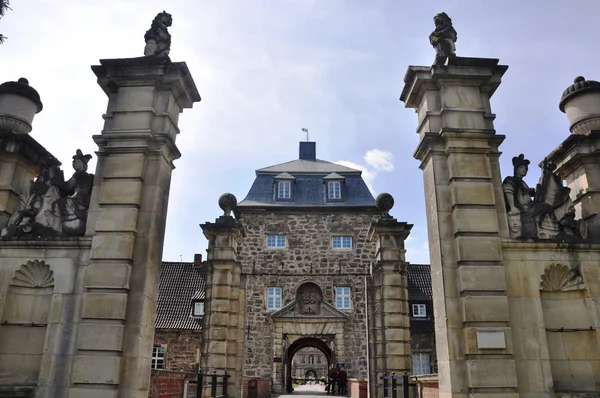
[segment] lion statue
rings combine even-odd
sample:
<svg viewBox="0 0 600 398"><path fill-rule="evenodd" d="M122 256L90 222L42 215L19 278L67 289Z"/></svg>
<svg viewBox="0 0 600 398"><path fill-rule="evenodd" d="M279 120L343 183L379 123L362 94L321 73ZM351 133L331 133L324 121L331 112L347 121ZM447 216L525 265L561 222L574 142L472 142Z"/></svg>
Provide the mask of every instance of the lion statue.
<svg viewBox="0 0 600 398"><path fill-rule="evenodd" d="M451 18L446 13L442 12L435 15L434 22L436 27L429 37L431 45L436 49L436 56L434 65L444 65L448 58L455 56L455 43L457 40L457 33L453 27Z"/></svg>
<svg viewBox="0 0 600 398"><path fill-rule="evenodd" d="M144 51L144 56L168 56L170 51L171 37L167 29L172 25L172 15L164 11L161 13L157 14L153 21L150 29L146 33L144 37L146 44Z"/></svg>

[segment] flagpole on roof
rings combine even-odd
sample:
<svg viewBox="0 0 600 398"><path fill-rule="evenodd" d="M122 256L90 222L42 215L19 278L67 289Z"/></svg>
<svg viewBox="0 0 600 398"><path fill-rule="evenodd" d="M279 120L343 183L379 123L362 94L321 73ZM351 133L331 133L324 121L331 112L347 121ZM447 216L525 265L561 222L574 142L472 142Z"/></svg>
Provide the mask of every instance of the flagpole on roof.
<svg viewBox="0 0 600 398"><path fill-rule="evenodd" d="M308 143L309 139L309 135L308 130L307 128L302 128L302 132L305 132L306 134L306 140Z"/></svg>

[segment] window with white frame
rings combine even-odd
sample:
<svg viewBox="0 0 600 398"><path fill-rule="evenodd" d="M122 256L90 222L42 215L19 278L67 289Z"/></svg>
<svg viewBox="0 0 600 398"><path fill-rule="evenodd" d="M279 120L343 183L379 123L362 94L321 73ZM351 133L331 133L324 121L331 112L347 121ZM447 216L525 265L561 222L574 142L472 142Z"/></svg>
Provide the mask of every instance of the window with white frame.
<svg viewBox="0 0 600 398"><path fill-rule="evenodd" d="M204 315L204 302L202 301L197 301L193 303L193 316L195 317L199 317Z"/></svg>
<svg viewBox="0 0 600 398"><path fill-rule="evenodd" d="M151 367L154 369L164 369L165 347L165 346L158 345L154 345L152 351L151 363Z"/></svg>
<svg viewBox="0 0 600 398"><path fill-rule="evenodd" d="M277 310L281 309L282 305L282 289L278 287L268 287L267 290L267 310Z"/></svg>
<svg viewBox="0 0 600 398"><path fill-rule="evenodd" d="M286 246L286 236L284 235L268 235L267 238L267 247L270 248L285 248Z"/></svg>
<svg viewBox="0 0 600 398"><path fill-rule="evenodd" d="M426 305L424 304L413 304L412 307L412 316L415 317L426 317Z"/></svg>
<svg viewBox="0 0 600 398"><path fill-rule="evenodd" d="M328 199L341 199L341 182L339 181L331 181L333 182L328 182Z"/></svg>
<svg viewBox="0 0 600 398"><path fill-rule="evenodd" d="M335 301L337 310L338 309L350 309L351 307L351 291L350 287L336 287L336 301Z"/></svg>
<svg viewBox="0 0 600 398"><path fill-rule="evenodd" d="M332 239L332 248L337 249L351 249L352 247L352 236L333 236Z"/></svg>
<svg viewBox="0 0 600 398"><path fill-rule="evenodd" d="M431 372L430 354L426 352L416 352L412 354L412 374L415 375L430 374Z"/></svg>
<svg viewBox="0 0 600 398"><path fill-rule="evenodd" d="M278 191L277 198L280 199L290 199L291 197L291 181L279 181L277 185L278 187Z"/></svg>

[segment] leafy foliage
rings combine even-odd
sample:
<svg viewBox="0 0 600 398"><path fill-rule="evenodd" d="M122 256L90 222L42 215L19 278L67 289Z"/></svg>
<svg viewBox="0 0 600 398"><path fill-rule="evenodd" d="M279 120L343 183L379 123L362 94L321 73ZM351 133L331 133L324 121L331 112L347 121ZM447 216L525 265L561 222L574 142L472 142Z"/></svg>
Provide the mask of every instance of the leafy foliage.
<svg viewBox="0 0 600 398"><path fill-rule="evenodd" d="M9 4L10 2L10 0L0 0L0 18L2 18L5 14L7 10L10 10ZM2 44L7 38L1 34L0 35L0 44Z"/></svg>

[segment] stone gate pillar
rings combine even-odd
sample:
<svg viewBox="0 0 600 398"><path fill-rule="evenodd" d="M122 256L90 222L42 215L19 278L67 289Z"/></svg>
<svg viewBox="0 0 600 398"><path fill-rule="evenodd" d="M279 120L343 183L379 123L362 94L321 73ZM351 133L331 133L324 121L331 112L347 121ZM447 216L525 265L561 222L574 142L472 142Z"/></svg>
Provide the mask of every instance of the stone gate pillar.
<svg viewBox="0 0 600 398"><path fill-rule="evenodd" d="M369 297L370 303L369 307L371 315L369 336L370 350L370 394L374 397L383 397L383 382L381 378L384 374L401 376L405 371L409 372L411 368L410 323L408 303L407 263L405 261L405 241L410 232L412 225L405 222L399 222L388 214L393 205L393 199L391 195L385 193L379 195L377 199L377 206L384 214L379 220L372 223L368 231L369 240L376 242L376 251L371 274L371 291Z"/></svg>
<svg viewBox="0 0 600 398"><path fill-rule="evenodd" d="M465 397L469 394L479 397L516 397L516 368L510 343L509 310L506 292L505 274L502 262L500 239L509 237L499 164L499 146L505 137L495 133L490 100L508 66L498 65L498 59L452 57L446 65L410 66L405 77L405 84L400 100L417 111L420 142L414 156L420 161L424 176L425 197L428 226L439 375L440 397Z"/></svg>
<svg viewBox="0 0 600 398"><path fill-rule="evenodd" d="M103 397L136 398L147 396L149 390L151 355L153 342L159 268L161 261L171 175L174 160L181 156L174 142L178 133L178 117L184 108L189 108L201 99L186 64L172 62L166 57L144 57L142 58L100 60L101 65L92 67L100 86L109 98L104 128L94 139L98 146L98 159L86 235L93 235L90 265L82 274L80 291L82 295L81 320L76 344L77 354L73 364L69 397Z"/></svg>
<svg viewBox="0 0 600 398"><path fill-rule="evenodd" d="M237 260L237 246L244 233L241 223L229 214L236 208L237 200L233 194L224 194L219 199L219 205L226 212L213 223L208 222L201 225L204 235L208 239L205 311L203 326L203 338L201 360L201 372L206 373L229 374L227 394L235 398L241 397L242 383L242 375L241 370L243 335L244 292L241 288L241 265ZM203 396L209 396L208 388Z"/></svg>

